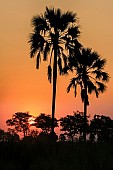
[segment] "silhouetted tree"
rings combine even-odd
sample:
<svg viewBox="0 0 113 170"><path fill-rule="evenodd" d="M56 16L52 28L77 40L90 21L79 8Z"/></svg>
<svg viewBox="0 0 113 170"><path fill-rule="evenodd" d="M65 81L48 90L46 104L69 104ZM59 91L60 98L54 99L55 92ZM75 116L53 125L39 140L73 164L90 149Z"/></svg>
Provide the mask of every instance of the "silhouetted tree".
<svg viewBox="0 0 113 170"><path fill-rule="evenodd" d="M11 131L13 130L8 129L8 132L5 132L5 140L8 142L18 142L20 139L19 135L15 132Z"/></svg>
<svg viewBox="0 0 113 170"><path fill-rule="evenodd" d="M65 134L60 134L59 137L59 141L61 142L65 142L66 141L66 137Z"/></svg>
<svg viewBox="0 0 113 170"><path fill-rule="evenodd" d="M75 113L74 111L74 116L75 116L78 128L79 136L79 141L83 141L83 136L84 138L83 134L84 136L84 113L82 112L76 111ZM89 134L89 119L88 121L89 116L86 116L86 134Z"/></svg>
<svg viewBox="0 0 113 170"><path fill-rule="evenodd" d="M5 132L3 129L0 129L0 142L3 141L4 136Z"/></svg>
<svg viewBox="0 0 113 170"><path fill-rule="evenodd" d="M14 130L9 128L7 132L3 131L5 130L0 129L0 142L18 142L20 140L19 136Z"/></svg>
<svg viewBox="0 0 113 170"><path fill-rule="evenodd" d="M56 94L57 74L57 63L59 68L60 74L62 73L62 65L66 66L67 64L67 59L66 55L69 51L68 50L73 44L74 41L78 48L80 45L77 40L77 38L80 33L78 28L79 27L74 24L77 20L76 14L72 12L68 11L64 13L62 13L60 9L49 8L47 6L46 9L43 15L38 15L32 18L33 33L30 36L29 40L30 46L30 54L31 58L36 56L36 66L37 70L39 68L39 64L41 60L41 56L43 56L43 60L47 60L48 56L49 57L48 74L48 79L51 84L51 79L53 76L53 88L52 107L52 132L54 135L54 128L55 106ZM53 69L53 74L52 72Z"/></svg>
<svg viewBox="0 0 113 170"><path fill-rule="evenodd" d="M42 113L37 117L36 118L34 121L35 123L34 124L37 128L41 128L43 133L48 134L51 132L52 126L52 119L50 115L46 115L45 113ZM54 118L54 127L58 127L58 123L56 118Z"/></svg>
<svg viewBox="0 0 113 170"><path fill-rule="evenodd" d="M51 134L51 132L50 133L46 133L43 131L39 133L38 137L37 138L38 141L42 143L51 143L52 142L53 143L53 142L56 142L58 140L58 137L57 134L54 132L54 135L53 134ZM52 136L51 136L52 135Z"/></svg>
<svg viewBox="0 0 113 170"><path fill-rule="evenodd" d="M73 141L74 137L81 136L83 132L84 122L84 120L83 113L78 111L73 113L75 114L73 115L67 115L67 116L60 119L61 132L62 131L64 131L64 135L66 135L69 139L70 137L73 143ZM88 124L87 125L88 127Z"/></svg>
<svg viewBox="0 0 113 170"><path fill-rule="evenodd" d="M100 142L113 142L113 120L109 117L105 116L101 115L103 116L98 115L94 115L94 117L91 121L90 126L90 141L93 142L97 141Z"/></svg>
<svg viewBox="0 0 113 170"><path fill-rule="evenodd" d="M34 129L30 130L29 129L28 135L23 137L22 140L23 141L26 143L32 143L32 144L36 142L37 142L38 137L39 133L37 129L36 130Z"/></svg>
<svg viewBox="0 0 113 170"><path fill-rule="evenodd" d="M30 113L26 112L25 113L23 112L18 112L14 114L13 113L12 119L8 119L6 122L7 126L11 126L15 128L13 129L18 133L19 132L23 132L24 133L24 137L27 136L30 126L29 122L29 118L32 116L28 114Z"/></svg>
<svg viewBox="0 0 113 170"><path fill-rule="evenodd" d="M34 138L36 138L37 137L39 133L38 130L33 130L35 129L31 130L29 133L29 137L30 136Z"/></svg>
<svg viewBox="0 0 113 170"><path fill-rule="evenodd" d="M70 90L70 88L74 88L74 93L76 98L77 90L77 86L80 86L81 90L81 95L82 101L84 104L84 142L86 142L86 126L87 108L88 104L89 106L89 101L88 94L91 94L93 91L96 95L97 98L101 92L102 93L106 90L106 86L105 83L108 82L109 78L109 77L108 73L104 71L106 60L101 58L99 54L98 53L94 51L94 53L91 49L87 48L83 48L80 50L76 56L73 52L69 59L69 68L71 71L75 71L75 77L71 79L71 80L67 89L67 92L71 91Z"/></svg>

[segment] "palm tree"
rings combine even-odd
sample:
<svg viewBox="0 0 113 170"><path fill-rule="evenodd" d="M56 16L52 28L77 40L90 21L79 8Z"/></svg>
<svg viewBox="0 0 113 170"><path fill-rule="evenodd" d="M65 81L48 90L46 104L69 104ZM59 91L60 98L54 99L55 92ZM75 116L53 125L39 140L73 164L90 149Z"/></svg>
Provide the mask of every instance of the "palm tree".
<svg viewBox="0 0 113 170"><path fill-rule="evenodd" d="M70 88L74 88L75 97L76 97L77 91L77 86L80 86L81 92L81 97L82 101L84 104L84 132L83 136L84 138L84 142L86 142L86 128L87 124L86 120L87 116L87 106L89 105L89 101L88 94L91 94L93 91L96 95L97 98L101 92L102 94L106 89L106 82L108 82L109 78L109 77L108 73L104 71L106 60L101 58L98 53L94 51L94 52L89 48L82 48L76 56L75 55L71 55L69 58L69 67L71 71L75 71L75 77L71 79L71 80L67 89L67 92L71 91L70 90Z"/></svg>
<svg viewBox="0 0 113 170"><path fill-rule="evenodd" d="M29 41L30 45L30 54L31 58L36 57L36 68L39 69L39 66L41 59L42 56L45 61L49 58L48 71L48 79L51 83L52 76L53 78L53 87L52 108L52 133L54 133L54 126L55 106L56 94L57 74L57 70L59 67L59 71L61 75L62 73L62 67L67 65L67 55L70 51L68 49L72 47L74 42L78 48L80 45L77 40L78 35L80 34L79 27L74 24L77 20L76 13L75 13L68 11L64 13L62 13L60 9L49 8L47 6L46 9L43 15L38 15L34 17L33 17L32 21L33 31L30 35ZM58 63L58 67L57 69L57 65Z"/></svg>

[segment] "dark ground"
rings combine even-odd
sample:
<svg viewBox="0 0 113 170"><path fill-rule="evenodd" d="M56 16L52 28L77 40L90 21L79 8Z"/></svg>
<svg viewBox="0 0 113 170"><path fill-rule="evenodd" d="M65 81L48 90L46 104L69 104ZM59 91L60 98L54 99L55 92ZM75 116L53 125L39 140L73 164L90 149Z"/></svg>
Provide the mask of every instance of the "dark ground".
<svg viewBox="0 0 113 170"><path fill-rule="evenodd" d="M113 170L113 144L99 143L92 144L90 143L73 143L69 142L61 143L55 143L53 144L49 143L45 143L29 142L21 141L17 143L0 143L0 170Z"/></svg>

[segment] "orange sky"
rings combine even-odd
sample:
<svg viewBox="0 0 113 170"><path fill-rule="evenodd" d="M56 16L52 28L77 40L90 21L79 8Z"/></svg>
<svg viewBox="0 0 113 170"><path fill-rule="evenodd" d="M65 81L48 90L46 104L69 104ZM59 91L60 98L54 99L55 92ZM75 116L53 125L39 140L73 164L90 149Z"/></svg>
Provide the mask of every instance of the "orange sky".
<svg viewBox="0 0 113 170"><path fill-rule="evenodd" d="M21 0L17 1L13 0L1 0L0 3L0 66L0 128L6 128L5 121L12 116L15 112L23 112L28 111L32 114L37 115L43 112L51 115L51 107L52 87L49 83L47 79L47 75L46 71L47 67L46 62L42 63L40 70L35 70L35 60L29 58L29 51L28 38L29 34L32 30L31 25L31 20L34 15L39 14L44 12L46 5L51 6L58 7L62 9L62 11L70 10L76 12L79 19L79 23L81 28L81 36L80 40L82 44L86 47L90 47L97 51L102 56L107 59L106 71L108 71L110 75L111 79L107 86L108 86L107 92L101 95L98 99L93 95L90 96L90 105L88 109L88 113L92 115L95 114L101 114L108 115L113 118L113 81L112 74L113 56L113 1L111 0L102 0L78 0L80 1L72 0L65 0L65 4L59 0ZM67 114L72 114L75 110L83 111L83 108L79 94L79 91L76 99L74 96L73 91L67 95L66 88L69 82L69 77L58 77L57 95L56 108L56 117L58 118Z"/></svg>

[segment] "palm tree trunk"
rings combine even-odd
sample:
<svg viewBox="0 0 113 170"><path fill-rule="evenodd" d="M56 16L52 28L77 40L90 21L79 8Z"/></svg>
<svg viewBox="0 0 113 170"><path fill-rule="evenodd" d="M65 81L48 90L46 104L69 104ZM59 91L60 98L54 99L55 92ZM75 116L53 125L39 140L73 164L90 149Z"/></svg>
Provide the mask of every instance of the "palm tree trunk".
<svg viewBox="0 0 113 170"><path fill-rule="evenodd" d="M86 99L84 102L84 133L83 134L84 142L86 142L86 118L87 112L87 108Z"/></svg>
<svg viewBox="0 0 113 170"><path fill-rule="evenodd" d="M84 133L83 134L84 142L86 142L86 133L87 119L87 106L88 102L87 91L87 85L85 85L85 94L84 107Z"/></svg>
<svg viewBox="0 0 113 170"><path fill-rule="evenodd" d="M56 91L57 77L57 47L55 42L54 47L54 57L53 70L53 91L52 104L52 135L54 135L54 125L55 111L55 105L56 95Z"/></svg>

